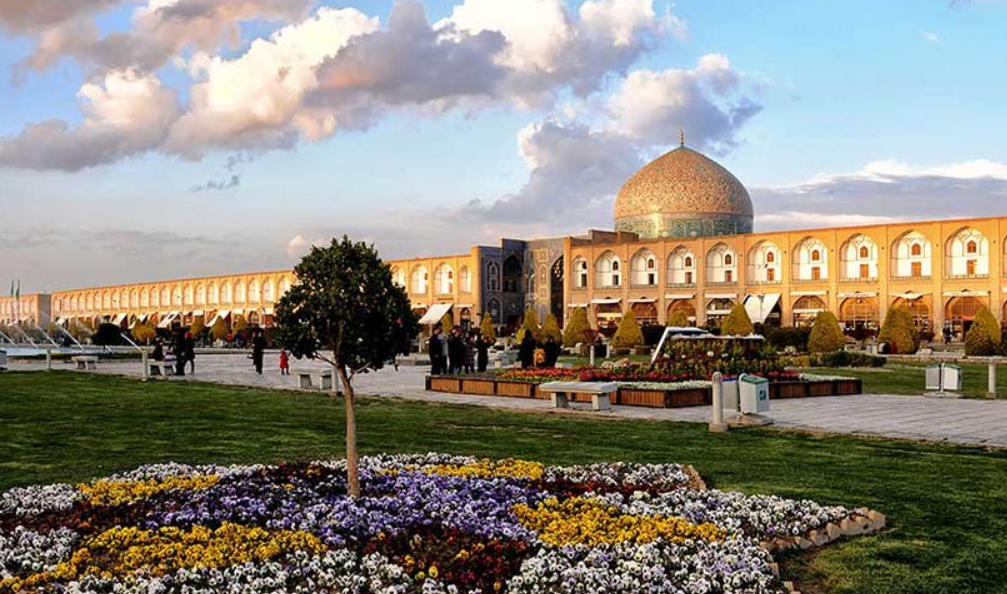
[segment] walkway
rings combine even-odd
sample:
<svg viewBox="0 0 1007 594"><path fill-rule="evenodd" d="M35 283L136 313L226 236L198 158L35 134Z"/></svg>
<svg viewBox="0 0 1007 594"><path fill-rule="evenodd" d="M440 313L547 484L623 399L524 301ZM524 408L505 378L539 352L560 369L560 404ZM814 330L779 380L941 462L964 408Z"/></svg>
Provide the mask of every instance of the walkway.
<svg viewBox="0 0 1007 594"><path fill-rule="evenodd" d="M777 427L840 433L862 434L963 444L1007 447L1007 401L952 399L870 394L851 396L779 400L773 401L771 413ZM378 373L359 376L356 382L359 393L427 401L545 412L550 410L549 401L425 392L423 388L427 367L401 367L398 372L388 369ZM185 376L184 380L191 380L284 389L297 389L297 370L321 371L326 365L313 362L292 361L294 376L281 376L276 369L276 353L267 353L267 371L261 376L255 374L247 357L240 354L211 354L198 356L196 374ZM711 407L694 407L682 409L655 409L615 405L613 417L696 422L708 422ZM140 377L141 369L138 361L99 362L99 372ZM43 362L20 363L12 362L11 370L42 369ZM69 368L69 364L55 363L56 368Z"/></svg>

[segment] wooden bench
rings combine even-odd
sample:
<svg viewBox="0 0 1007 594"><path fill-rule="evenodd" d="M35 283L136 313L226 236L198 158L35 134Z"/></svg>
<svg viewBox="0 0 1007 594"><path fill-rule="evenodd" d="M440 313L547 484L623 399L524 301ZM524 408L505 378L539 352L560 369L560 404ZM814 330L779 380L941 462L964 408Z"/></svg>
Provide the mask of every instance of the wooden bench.
<svg viewBox="0 0 1007 594"><path fill-rule="evenodd" d="M539 390L550 394L553 407L558 408L568 408L573 394L587 394L591 396L591 409L595 411L612 411L611 402L611 396L618 391L618 384L614 382L547 382L539 385Z"/></svg>
<svg viewBox="0 0 1007 594"><path fill-rule="evenodd" d="M314 374L307 372L298 372L299 383L299 387L305 389L314 389L313 376L317 375L319 378L320 389L325 390L332 390L332 376L331 372L324 372L320 374Z"/></svg>
<svg viewBox="0 0 1007 594"><path fill-rule="evenodd" d="M95 356L76 356L71 359L75 365L75 369L79 371L92 371L96 370L98 358Z"/></svg>
<svg viewBox="0 0 1007 594"><path fill-rule="evenodd" d="M176 375L175 370L175 365L173 362L159 361L151 361L149 364L150 377L156 376L163 377L173 376Z"/></svg>

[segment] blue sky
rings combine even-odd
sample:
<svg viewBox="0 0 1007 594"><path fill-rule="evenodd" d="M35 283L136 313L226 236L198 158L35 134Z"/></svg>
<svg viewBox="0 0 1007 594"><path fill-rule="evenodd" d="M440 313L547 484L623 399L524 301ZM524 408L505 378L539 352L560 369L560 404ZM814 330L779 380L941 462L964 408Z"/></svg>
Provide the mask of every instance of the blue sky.
<svg viewBox="0 0 1007 594"><path fill-rule="evenodd" d="M380 82L385 95L371 89L304 95L296 116L261 133L284 135L288 142L246 137L244 127L217 131L220 113L194 114L191 88L211 75L189 73L198 42L183 46L156 67L122 69L88 59L68 48L47 68L19 70L17 65L62 23L0 11L0 81L0 205L7 237L0 240L0 276L19 276L36 289L291 265L303 245L343 232L374 240L389 257L459 250L509 234L536 236L610 224L610 201L626 172L675 143L680 119L690 144L713 155L736 174L753 193L760 229L785 226L790 212L809 226L835 220L879 220L1007 213L1004 179L1007 79L1002 74L1007 52L1007 2L891 2L594 0L654 10L650 22L637 22L627 55L588 75L570 64L608 59L615 51L600 41L591 47L567 46L548 58L559 74L544 78L516 65L477 94L440 92L437 81L452 74L420 61ZM172 94L177 113L163 102L165 127L94 145L93 136L61 134L59 152L23 133L29 125L58 118L72 131L84 120L78 92L85 83L110 90L109 72L115 70L128 82L147 81ZM224 60L241 59L255 41L314 17L320 6L351 8L381 21L376 34L366 26L355 39L384 34L393 41L400 32L386 30L393 1L309 3L301 14L269 17L270 1L238 24L240 43L199 48ZM133 14L147 3L125 2L78 17L97 26L97 38L140 30ZM637 73L657 73L666 97L697 90L680 103L651 102L629 81ZM362 46L351 72L382 71L392 46ZM298 118L317 115L320 96L327 116L353 121L312 137ZM431 28L451 16L463 0L422 2ZM811 194L836 198L832 210L801 209L800 198ZM342 48L315 71L331 76L347 72ZM504 34L493 60L515 45L514 35L536 35L533 24ZM438 75L406 87L397 80L428 67ZM581 26L580 1L564 7L571 26ZM185 136L172 121L202 115ZM540 6L562 0L525 0L532 23ZM577 95L571 81L591 78L591 93ZM613 97L623 94L629 107L616 115ZM490 11L483 0L469 0L475 13ZM653 125L631 127L638 110ZM436 100L412 101L417 86ZM733 108L755 106L729 123ZM964 193L947 209L945 192ZM879 186L900 199L878 200ZM195 191L213 181L227 189ZM365 115L345 115L364 104ZM153 0L171 4L201 0ZM577 217L567 212L585 203Z"/></svg>

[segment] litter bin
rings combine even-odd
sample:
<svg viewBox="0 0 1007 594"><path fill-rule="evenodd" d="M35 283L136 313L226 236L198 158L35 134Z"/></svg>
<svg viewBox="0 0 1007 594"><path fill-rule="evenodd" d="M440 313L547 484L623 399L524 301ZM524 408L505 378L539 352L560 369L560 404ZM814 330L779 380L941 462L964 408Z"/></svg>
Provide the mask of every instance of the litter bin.
<svg viewBox="0 0 1007 594"><path fill-rule="evenodd" d="M764 378L748 374L743 374L738 378L740 406L740 410L742 414L753 414L769 412L769 381Z"/></svg>
<svg viewBox="0 0 1007 594"><path fill-rule="evenodd" d="M723 380L722 384L723 406L725 411L730 412L737 412L739 409L739 383L736 378L728 378Z"/></svg>
<svg viewBox="0 0 1007 594"><path fill-rule="evenodd" d="M962 374L960 366L951 364L945 364L943 374L942 387L943 391L960 392L962 388Z"/></svg>

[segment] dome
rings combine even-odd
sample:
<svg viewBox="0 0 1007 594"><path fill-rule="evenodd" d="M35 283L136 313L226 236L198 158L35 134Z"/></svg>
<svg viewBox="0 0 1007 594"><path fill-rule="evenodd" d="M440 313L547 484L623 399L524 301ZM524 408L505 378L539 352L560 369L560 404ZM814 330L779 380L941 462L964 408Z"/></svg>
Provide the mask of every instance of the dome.
<svg viewBox="0 0 1007 594"><path fill-rule="evenodd" d="M747 233L752 231L753 207L748 192L738 179L725 168L711 159L683 145L659 157L636 172L622 187L615 202L615 230L638 233L642 239L667 237L682 238Z"/></svg>

